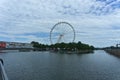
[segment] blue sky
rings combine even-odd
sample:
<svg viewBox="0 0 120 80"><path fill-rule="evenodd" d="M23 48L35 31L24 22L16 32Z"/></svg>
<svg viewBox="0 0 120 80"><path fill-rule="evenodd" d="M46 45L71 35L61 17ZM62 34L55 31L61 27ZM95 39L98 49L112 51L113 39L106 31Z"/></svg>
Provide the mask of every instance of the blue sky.
<svg viewBox="0 0 120 80"><path fill-rule="evenodd" d="M75 41L81 41L81 42L96 46L97 47L104 47L114 45L118 43L120 43L120 34L119 36L120 30L120 0L0 0L0 41L6 41L25 42L38 41L38 42L46 44L50 44L49 37L49 33L54 24L61 21L65 21L70 23L74 28L76 32L76 37Z"/></svg>

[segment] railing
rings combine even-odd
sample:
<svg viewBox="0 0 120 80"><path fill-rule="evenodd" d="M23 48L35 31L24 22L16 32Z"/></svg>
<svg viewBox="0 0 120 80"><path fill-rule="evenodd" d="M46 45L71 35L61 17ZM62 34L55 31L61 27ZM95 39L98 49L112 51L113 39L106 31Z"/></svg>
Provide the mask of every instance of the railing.
<svg viewBox="0 0 120 80"><path fill-rule="evenodd" d="M3 63L3 61L4 60L0 59L0 80L8 80L8 78L5 71Z"/></svg>

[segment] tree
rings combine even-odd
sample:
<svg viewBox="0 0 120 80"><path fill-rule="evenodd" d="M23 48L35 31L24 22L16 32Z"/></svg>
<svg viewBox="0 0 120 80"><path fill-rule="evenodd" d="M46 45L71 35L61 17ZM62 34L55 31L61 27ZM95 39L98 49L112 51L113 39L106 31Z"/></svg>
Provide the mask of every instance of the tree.
<svg viewBox="0 0 120 80"><path fill-rule="evenodd" d="M31 45L32 43L34 48L38 48L39 46L39 42L32 41L31 43Z"/></svg>

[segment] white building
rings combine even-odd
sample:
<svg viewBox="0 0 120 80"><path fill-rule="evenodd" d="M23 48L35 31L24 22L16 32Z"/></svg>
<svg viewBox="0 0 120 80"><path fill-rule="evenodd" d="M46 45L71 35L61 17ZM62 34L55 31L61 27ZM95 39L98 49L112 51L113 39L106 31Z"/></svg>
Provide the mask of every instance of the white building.
<svg viewBox="0 0 120 80"><path fill-rule="evenodd" d="M6 48L33 48L33 45L29 43L25 43L13 42L6 42Z"/></svg>

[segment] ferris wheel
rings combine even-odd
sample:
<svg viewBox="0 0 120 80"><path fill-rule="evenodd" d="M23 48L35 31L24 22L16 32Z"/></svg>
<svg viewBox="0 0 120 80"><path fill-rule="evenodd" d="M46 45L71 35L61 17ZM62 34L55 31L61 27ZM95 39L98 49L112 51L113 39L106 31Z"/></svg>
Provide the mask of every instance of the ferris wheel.
<svg viewBox="0 0 120 80"><path fill-rule="evenodd" d="M72 25L67 22L59 22L53 26L50 32L50 40L51 44L62 43L62 42L67 43L74 42L75 38L75 31Z"/></svg>

